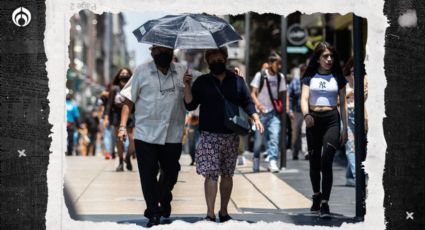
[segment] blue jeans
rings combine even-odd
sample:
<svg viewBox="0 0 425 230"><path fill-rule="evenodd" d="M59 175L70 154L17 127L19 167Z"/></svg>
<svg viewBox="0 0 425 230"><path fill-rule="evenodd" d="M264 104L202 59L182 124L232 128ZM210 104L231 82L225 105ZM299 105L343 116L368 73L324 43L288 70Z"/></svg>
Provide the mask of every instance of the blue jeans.
<svg viewBox="0 0 425 230"><path fill-rule="evenodd" d="M264 127L266 140L268 156L270 156L270 160L277 160L279 151L279 140L281 128L280 120L278 114L274 110L270 112L262 115L261 114L260 120ZM254 158L259 158L260 154L261 147L262 137L261 133L257 130L255 134L254 151Z"/></svg>
<svg viewBox="0 0 425 230"><path fill-rule="evenodd" d="M200 138L199 125L190 125L190 130L188 136L188 141L189 153L191 157L192 162L196 161L195 160L195 153L196 147L199 142Z"/></svg>
<svg viewBox="0 0 425 230"><path fill-rule="evenodd" d="M112 135L111 126L107 126L103 131L103 140L104 144L105 152L110 153L112 153Z"/></svg>
<svg viewBox="0 0 425 230"><path fill-rule="evenodd" d="M129 145L130 141L129 143L129 138L126 138L124 144L123 148L124 146L124 152L128 153L128 149Z"/></svg>
<svg viewBox="0 0 425 230"><path fill-rule="evenodd" d="M346 144L347 167L346 174L346 178L349 178L354 179L355 177L355 147L354 136L355 124L354 119L355 121L354 114L354 108L349 108L348 111L348 128L347 126L348 134L348 140Z"/></svg>

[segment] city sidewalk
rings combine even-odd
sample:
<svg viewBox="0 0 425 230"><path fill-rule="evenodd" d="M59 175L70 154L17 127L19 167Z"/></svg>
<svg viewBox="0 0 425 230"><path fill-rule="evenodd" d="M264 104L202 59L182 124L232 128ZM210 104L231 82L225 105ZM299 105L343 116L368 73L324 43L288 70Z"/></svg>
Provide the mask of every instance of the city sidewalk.
<svg viewBox="0 0 425 230"><path fill-rule="evenodd" d="M308 171L308 161L302 160L294 161L288 158L287 168L279 173L269 173L266 169L267 164L262 162L261 173L252 173L251 154L245 154L247 160L243 166L237 166L234 178L234 186L229 208L229 213L234 219L254 223L259 221L270 222L279 221L301 225L316 225L339 226L344 222L354 222L353 218L355 214L355 188L345 186L345 168L344 161L339 156L335 156L334 171L334 185L331 196L330 205L333 216L332 220L322 220L308 211L311 205L310 197L312 192ZM81 220L100 221L111 221L125 223L133 223L144 226L147 220L142 216L145 206L137 169L137 162L133 160L134 171L114 172L118 161L110 160L105 160L99 157L75 157L66 157L67 169L65 179L66 187L70 197L70 201L77 213L77 218ZM178 182L173 190L172 215L168 221L181 220L192 223L199 221L206 215L206 207L203 190L203 178L195 173L195 166L189 166L190 158L187 154L183 154L180 161L182 166L179 176ZM219 194L216 203L216 210L219 210Z"/></svg>

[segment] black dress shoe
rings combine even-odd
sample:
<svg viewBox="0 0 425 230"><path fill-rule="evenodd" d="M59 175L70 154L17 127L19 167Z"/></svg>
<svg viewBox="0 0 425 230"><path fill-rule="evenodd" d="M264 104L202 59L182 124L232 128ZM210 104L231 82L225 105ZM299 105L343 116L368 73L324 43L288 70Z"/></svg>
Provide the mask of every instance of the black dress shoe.
<svg viewBox="0 0 425 230"><path fill-rule="evenodd" d="M232 219L228 214L222 216L220 212L218 212L219 219L220 223L226 222Z"/></svg>
<svg viewBox="0 0 425 230"><path fill-rule="evenodd" d="M147 228L149 228L153 226L161 224L160 223L160 217L158 216L154 216L150 218L149 219L149 220L147 224L146 225Z"/></svg>
<svg viewBox="0 0 425 230"><path fill-rule="evenodd" d="M162 204L161 202L161 216L165 218L169 218L171 213L171 207L170 203L166 204Z"/></svg>

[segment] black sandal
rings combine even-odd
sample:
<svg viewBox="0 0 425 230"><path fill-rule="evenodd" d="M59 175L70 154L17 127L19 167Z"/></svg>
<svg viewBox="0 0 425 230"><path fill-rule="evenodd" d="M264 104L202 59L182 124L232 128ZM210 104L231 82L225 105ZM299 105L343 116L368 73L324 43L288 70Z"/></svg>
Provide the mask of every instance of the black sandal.
<svg viewBox="0 0 425 230"><path fill-rule="evenodd" d="M204 219L204 220L214 222L216 222L216 218L214 216L214 218L207 215Z"/></svg>

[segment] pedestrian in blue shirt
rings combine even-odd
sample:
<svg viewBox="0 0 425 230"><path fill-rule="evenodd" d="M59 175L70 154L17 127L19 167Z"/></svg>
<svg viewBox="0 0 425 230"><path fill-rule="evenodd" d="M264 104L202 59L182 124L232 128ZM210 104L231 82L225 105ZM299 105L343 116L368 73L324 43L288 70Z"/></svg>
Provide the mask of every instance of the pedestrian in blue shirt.
<svg viewBox="0 0 425 230"><path fill-rule="evenodd" d="M289 106L289 116L291 120L292 130L292 141L291 145L292 153L292 160L298 160L298 155L302 148L301 141L301 129L303 121L303 116L301 110L301 88L300 73L298 68L293 71L293 78L288 86Z"/></svg>
<svg viewBox="0 0 425 230"><path fill-rule="evenodd" d="M66 107L67 127L67 135L68 133L67 140L67 156L71 156L73 152L74 142L74 136L75 128L79 126L79 118L80 116L78 107L72 100L72 95L67 93L66 98Z"/></svg>

